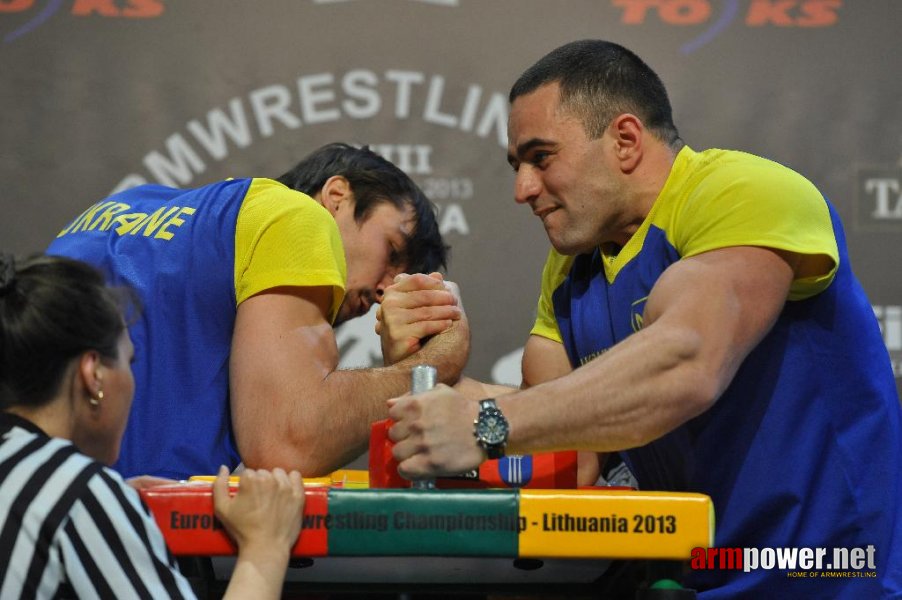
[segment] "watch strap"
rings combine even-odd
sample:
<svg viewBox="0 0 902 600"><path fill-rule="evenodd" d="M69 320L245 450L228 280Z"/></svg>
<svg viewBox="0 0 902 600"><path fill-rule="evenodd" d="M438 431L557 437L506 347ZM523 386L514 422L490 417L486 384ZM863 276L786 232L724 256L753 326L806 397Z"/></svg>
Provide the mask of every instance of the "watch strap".
<svg viewBox="0 0 902 600"><path fill-rule="evenodd" d="M495 412L504 422L507 427L507 421L503 414L498 407L495 398L487 398L479 401L480 412L474 424L474 435L476 436L478 444L485 450L488 459L499 459L505 457L505 452L506 440L500 443L489 443L485 440L480 438L479 434L475 428L478 424L483 414L490 412Z"/></svg>
<svg viewBox="0 0 902 600"><path fill-rule="evenodd" d="M479 401L480 411L486 410L491 408L498 410L497 404L495 398L487 398Z"/></svg>

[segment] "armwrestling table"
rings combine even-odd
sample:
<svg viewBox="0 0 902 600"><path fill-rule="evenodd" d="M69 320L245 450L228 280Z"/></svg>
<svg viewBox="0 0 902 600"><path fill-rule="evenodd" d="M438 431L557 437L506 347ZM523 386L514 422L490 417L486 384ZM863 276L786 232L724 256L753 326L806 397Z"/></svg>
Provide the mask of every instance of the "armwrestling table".
<svg viewBox="0 0 902 600"><path fill-rule="evenodd" d="M443 594L552 594L561 597L595 594L614 565L637 562L648 565L660 564L672 566L689 558L692 548L713 546L714 516L710 498L701 494L650 492L596 487L573 489L370 489L367 471L340 470L325 478L304 480L306 497L302 531L293 550L284 590L286 598L301 598L310 593L394 594L402 599L412 593ZM233 566L237 549L213 514L211 477L197 477L187 482L141 490L142 498L154 516L173 554L179 557L202 557L201 574L213 596L223 591Z"/></svg>

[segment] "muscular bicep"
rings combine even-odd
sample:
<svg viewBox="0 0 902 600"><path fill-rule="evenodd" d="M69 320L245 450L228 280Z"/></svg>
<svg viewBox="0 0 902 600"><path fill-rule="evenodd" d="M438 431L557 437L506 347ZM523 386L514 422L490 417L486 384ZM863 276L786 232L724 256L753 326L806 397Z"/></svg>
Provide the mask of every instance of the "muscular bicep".
<svg viewBox="0 0 902 600"><path fill-rule="evenodd" d="M522 387L527 388L566 375L572 371L569 359L562 343L537 335L531 335L527 341L522 358Z"/></svg>
<svg viewBox="0 0 902 600"><path fill-rule="evenodd" d="M332 290L329 286L303 288L277 288L250 298L239 305L233 334L230 364L230 387L232 420L239 451L245 463L251 466L267 465L276 457L287 451L283 444L295 437L293 429L306 417L302 406L303 400L316 394L324 379L336 369L339 357L333 330L325 316L332 302ZM276 466L291 467L288 463Z"/></svg>
<svg viewBox="0 0 902 600"><path fill-rule="evenodd" d="M675 263L665 271L654 286L647 302L644 317L644 329L667 334L667 330L697 341L697 347L692 353L692 361L700 374L710 376L713 397L717 397L729 383L741 363L773 326L787 300L799 257L795 255L758 247L729 247L700 254Z"/></svg>

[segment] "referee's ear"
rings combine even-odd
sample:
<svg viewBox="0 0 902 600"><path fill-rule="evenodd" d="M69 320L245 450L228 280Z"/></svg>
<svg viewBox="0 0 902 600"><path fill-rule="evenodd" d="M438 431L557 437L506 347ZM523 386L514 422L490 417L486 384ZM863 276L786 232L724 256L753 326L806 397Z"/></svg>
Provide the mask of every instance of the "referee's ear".
<svg viewBox="0 0 902 600"><path fill-rule="evenodd" d="M95 349L82 353L77 360L76 371L70 385L70 398L75 402L82 400L96 399L102 395L103 387L103 374L100 354Z"/></svg>

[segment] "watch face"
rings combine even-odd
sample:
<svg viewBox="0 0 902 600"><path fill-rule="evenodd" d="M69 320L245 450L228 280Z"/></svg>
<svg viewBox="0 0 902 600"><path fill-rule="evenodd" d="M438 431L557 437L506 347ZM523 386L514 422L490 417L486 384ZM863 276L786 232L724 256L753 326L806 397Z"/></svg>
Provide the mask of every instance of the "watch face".
<svg viewBox="0 0 902 600"><path fill-rule="evenodd" d="M499 411L493 410L488 410L481 415L476 426L476 432L479 439L487 444L498 444L502 443L506 440L508 432L508 425L506 421Z"/></svg>

